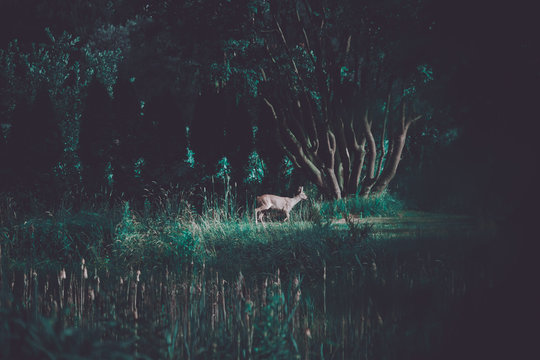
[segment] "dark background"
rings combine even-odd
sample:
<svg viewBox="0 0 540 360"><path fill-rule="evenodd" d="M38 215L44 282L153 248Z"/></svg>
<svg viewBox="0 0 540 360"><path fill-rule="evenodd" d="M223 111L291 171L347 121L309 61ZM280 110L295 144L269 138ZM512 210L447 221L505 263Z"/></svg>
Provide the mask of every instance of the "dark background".
<svg viewBox="0 0 540 360"><path fill-rule="evenodd" d="M187 189L210 186L216 163L223 155L227 155L233 169L232 181L253 192L267 191L286 193L306 180L300 172L293 172L292 178L270 175L257 185L243 184L242 166L247 163L246 154L255 149L267 163L268 172L280 172L281 152L270 134L248 142L251 124L257 124L261 134L269 128L257 98L237 97L246 91L232 82L224 86L220 97L207 90L213 87L210 66L223 56L223 43L243 31L245 18L234 10L243 2L227 8L224 1L210 1L202 5L196 2L128 1L0 1L0 48L6 53L12 40L17 39L20 52L31 53L32 44L50 43L45 27L57 38L65 31L80 38L81 48L88 44L93 51L121 49L125 57L118 63L118 81L112 81L105 75L88 76L88 85L74 98L81 102L80 135L76 160L72 159L56 147L70 122L63 122L59 128L32 120L39 116L45 120L50 107L38 83L31 89L15 88L7 76L2 76L2 123L6 125L0 142L3 191L20 197L23 205L28 193L39 192L44 201L54 203L65 191L98 193L108 186L102 176L97 181L84 171L104 172L104 161L94 149L101 147L100 142L118 140L122 147L110 156L111 162L132 163L142 155L148 165L140 183L128 177L122 180L121 164L116 169L115 180L125 181L126 193L135 198L157 182L162 185L179 184ZM421 55L432 67L437 77L433 90L435 108L440 110L432 123L421 122L412 132L404 159L391 189L413 207L427 210L465 212L495 217L496 221L505 224L504 232L521 250L505 283L486 299L485 311L471 314L464 305L463 317L456 319L456 328L465 329L458 336L462 344L448 358L460 357L464 348L471 347L478 356L523 357L532 341L533 333L522 332L520 338L498 330L534 324L536 297L529 290L536 282L536 232L538 172L538 109L540 70L536 13L526 1L500 4L494 2L464 1L443 2L426 0L413 3L421 5L420 18L432 24L432 30L421 38ZM178 143L189 145L196 155L196 170L191 170L181 161L184 154L178 151ZM145 102L144 115L139 124L121 123L134 109L141 99ZM97 80L114 86L122 96L112 100ZM490 354L490 344L506 341L508 353ZM52 165L61 156L68 170L51 172ZM78 160L86 163L81 179L69 168L75 168ZM419 133L427 128L441 131L424 141ZM173 122L179 117L190 124L190 137L186 138L185 127ZM458 135L446 144L440 139L452 128ZM85 118L104 122L85 130ZM188 17L179 3L191 4ZM52 143L44 144L40 141L45 133ZM29 107L28 93L37 100ZM176 61L182 64L182 71L175 72ZM82 56L82 49L72 59ZM1 66L7 68L4 56Z"/></svg>

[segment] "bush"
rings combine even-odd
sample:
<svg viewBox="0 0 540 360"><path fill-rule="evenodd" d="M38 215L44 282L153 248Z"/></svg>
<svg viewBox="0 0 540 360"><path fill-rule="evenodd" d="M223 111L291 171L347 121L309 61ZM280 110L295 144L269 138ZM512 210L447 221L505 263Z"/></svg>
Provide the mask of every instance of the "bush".
<svg viewBox="0 0 540 360"><path fill-rule="evenodd" d="M198 247L199 243L187 226L173 217L156 215L140 218L130 209L129 203L125 203L123 216L115 231L113 254L117 259L129 265L139 267L142 263L149 267L166 265L181 266L197 260Z"/></svg>
<svg viewBox="0 0 540 360"><path fill-rule="evenodd" d="M359 196L326 202L322 202L320 212L323 217L336 217L338 218L345 217L350 214L358 215L359 217L396 216L403 208L403 203L388 193L386 192L379 196L359 197Z"/></svg>

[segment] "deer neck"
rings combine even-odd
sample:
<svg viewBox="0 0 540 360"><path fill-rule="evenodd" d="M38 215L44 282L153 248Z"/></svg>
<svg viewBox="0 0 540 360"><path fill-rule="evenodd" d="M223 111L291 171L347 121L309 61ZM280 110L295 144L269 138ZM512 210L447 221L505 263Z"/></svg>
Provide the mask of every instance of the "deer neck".
<svg viewBox="0 0 540 360"><path fill-rule="evenodd" d="M295 206L297 203L301 201L301 199L300 195L298 195L292 198L290 198L291 200L291 208Z"/></svg>

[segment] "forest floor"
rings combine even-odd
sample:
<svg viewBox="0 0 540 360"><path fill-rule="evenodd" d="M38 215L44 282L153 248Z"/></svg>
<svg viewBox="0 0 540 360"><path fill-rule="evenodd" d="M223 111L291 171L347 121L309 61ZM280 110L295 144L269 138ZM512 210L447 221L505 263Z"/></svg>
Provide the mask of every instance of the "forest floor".
<svg viewBox="0 0 540 360"><path fill-rule="evenodd" d="M477 230L486 230L493 229L495 225L486 222L472 216L451 214L425 212L421 211L406 210L398 213L398 216L386 217L360 217L356 215L351 215L352 221L356 224L370 226L373 234L380 236L405 236L422 234L423 235L441 234L442 233L461 231L467 232ZM344 218L334 221L333 223L346 226L346 220Z"/></svg>

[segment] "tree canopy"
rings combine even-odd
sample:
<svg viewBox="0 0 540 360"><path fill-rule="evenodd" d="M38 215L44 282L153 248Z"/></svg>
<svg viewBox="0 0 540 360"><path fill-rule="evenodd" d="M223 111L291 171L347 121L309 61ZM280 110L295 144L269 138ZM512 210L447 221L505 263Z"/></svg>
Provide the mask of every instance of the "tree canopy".
<svg viewBox="0 0 540 360"><path fill-rule="evenodd" d="M502 150L510 147L523 154L532 153L513 124L526 123L539 74L534 48L535 21L525 7L505 7L458 1L449 5L430 0L394 1L279 0L205 1L100 1L42 2L27 0L1 3L0 70L0 112L5 138L5 160L25 151L20 123L24 123L45 85L60 136L50 121L32 125L32 131L63 143L63 152L53 151L47 159L27 159L65 184L82 180L89 192L104 187L116 187L115 193L136 192L152 181L189 184L185 174L197 172L197 177L212 176L226 157L235 181L254 173L249 167L259 163L259 183L273 190L283 176L284 163L291 163L295 176L314 183L325 197L336 198L358 194L366 196L383 192L398 174L438 174L455 172L441 160L442 151L469 170L488 159L524 160ZM485 165L495 174L497 166Z"/></svg>

